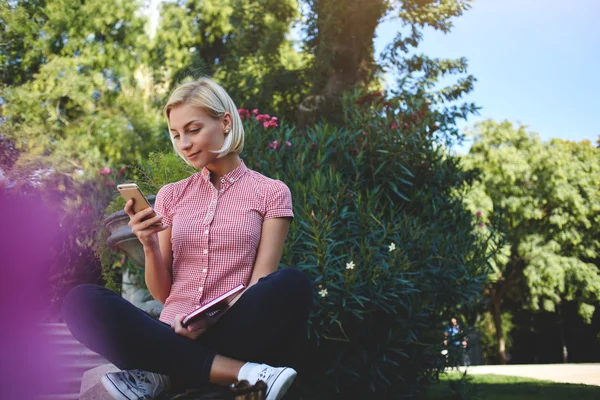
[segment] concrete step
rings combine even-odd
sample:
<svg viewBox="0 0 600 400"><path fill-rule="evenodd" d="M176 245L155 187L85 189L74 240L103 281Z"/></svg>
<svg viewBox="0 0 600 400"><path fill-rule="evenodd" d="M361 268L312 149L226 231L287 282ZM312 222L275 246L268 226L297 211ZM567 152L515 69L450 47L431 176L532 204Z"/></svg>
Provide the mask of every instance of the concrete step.
<svg viewBox="0 0 600 400"><path fill-rule="evenodd" d="M99 363L95 361L77 360L67 363L61 363L62 365L60 367L62 372L67 374L71 374L73 370L74 371L86 371L93 368L97 367L97 366L109 363L105 360Z"/></svg>
<svg viewBox="0 0 600 400"><path fill-rule="evenodd" d="M48 338L48 343L55 348L62 350L87 349L84 345L72 337L62 336L55 338Z"/></svg>
<svg viewBox="0 0 600 400"><path fill-rule="evenodd" d="M46 323L41 325L41 329L44 339L52 349L56 357L56 367L60 377L56 384L52 390L54 393L44 395L38 400L62 400L79 399L82 379L85 372L98 366L109 363L106 359L98 354L88 349L73 337L65 323Z"/></svg>
<svg viewBox="0 0 600 400"><path fill-rule="evenodd" d="M71 393L55 394L49 394L38 396L37 400L78 400L80 397L79 392L75 393Z"/></svg>
<svg viewBox="0 0 600 400"><path fill-rule="evenodd" d="M56 349L55 353L58 359L65 361L82 360L94 360L105 359L102 356L85 348L75 349Z"/></svg>
<svg viewBox="0 0 600 400"><path fill-rule="evenodd" d="M62 323L42 323L44 324L40 324L40 327L41 331L48 335L66 335L71 336L71 334L66 324Z"/></svg>
<svg viewBox="0 0 600 400"><path fill-rule="evenodd" d="M55 383L53 392L60 393L66 394L73 393L79 393L81 385L82 377L82 373L77 375L69 376L62 376L59 381Z"/></svg>

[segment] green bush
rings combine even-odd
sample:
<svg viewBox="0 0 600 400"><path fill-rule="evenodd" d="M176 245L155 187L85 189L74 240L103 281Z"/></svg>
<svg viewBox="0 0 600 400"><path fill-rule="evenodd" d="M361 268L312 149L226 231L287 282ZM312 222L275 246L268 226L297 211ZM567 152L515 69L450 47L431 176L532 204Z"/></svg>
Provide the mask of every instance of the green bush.
<svg viewBox="0 0 600 400"><path fill-rule="evenodd" d="M413 98L384 99L378 92L357 97L347 96L344 101L345 121L342 127L320 124L301 132L290 126L266 127L247 111L243 111L247 145L242 156L247 166L267 176L284 181L291 188L295 215L281 261L282 266L299 268L307 273L316 284L315 303L307 334L311 344L306 355L312 367L301 375L293 396L312 399L393 398L421 393L428 382L447 366L440 353L444 323L457 308L469 305L479 294L488 271L488 236L478 227L476 218L465 209L462 200L469 176L462 172L456 159L450 156L441 143L448 139L444 134L453 130L453 117L432 109L426 101ZM166 154L154 153L146 166L142 166L148 189L157 189L164 183L182 178L190 173L171 151Z"/></svg>

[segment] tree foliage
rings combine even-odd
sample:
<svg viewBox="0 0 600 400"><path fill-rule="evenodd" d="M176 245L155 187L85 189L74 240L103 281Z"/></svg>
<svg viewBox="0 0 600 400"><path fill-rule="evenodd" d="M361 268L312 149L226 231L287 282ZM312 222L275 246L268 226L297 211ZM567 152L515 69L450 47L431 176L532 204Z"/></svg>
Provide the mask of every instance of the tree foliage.
<svg viewBox="0 0 600 400"><path fill-rule="evenodd" d="M464 162L467 169L480 171L481 175L468 199L471 209L480 211L483 224L494 218L499 218L506 244L494 260L494 269L486 292L490 301L490 309L496 322L497 343L500 359L505 361L501 322L502 304L508 298L534 310L554 311L561 302L570 301L579 304L579 314L585 321L590 322L600 296L600 150L587 141L572 142L555 139L545 143L523 126L514 126L509 122L486 121L476 125L474 144Z"/></svg>
<svg viewBox="0 0 600 400"><path fill-rule="evenodd" d="M291 25L298 17L297 0L228 0L224 1L206 0L182 0L163 3L160 25L153 41L152 61L156 71L156 80L166 80L169 85L175 85L187 78L203 75L211 75L220 81L237 101L239 106L267 108L289 119L294 119L293 111L307 89L307 84L303 69L307 57L294 50L288 36Z"/></svg>
<svg viewBox="0 0 600 400"><path fill-rule="evenodd" d="M157 112L151 108L143 79L148 73L142 64L147 47L144 32L145 19L137 14L138 2L129 0L89 1L62 0L45 3L16 2L2 4L2 18L5 24L5 36L0 41L8 40L14 49L0 52L9 71L2 88L2 133L23 153L18 163L25 165L33 163L51 165L60 168L70 164L72 170L94 171L108 164L120 164L139 161L159 139ZM25 29L29 34L17 38ZM30 15L31 19L24 20L26 15Z"/></svg>

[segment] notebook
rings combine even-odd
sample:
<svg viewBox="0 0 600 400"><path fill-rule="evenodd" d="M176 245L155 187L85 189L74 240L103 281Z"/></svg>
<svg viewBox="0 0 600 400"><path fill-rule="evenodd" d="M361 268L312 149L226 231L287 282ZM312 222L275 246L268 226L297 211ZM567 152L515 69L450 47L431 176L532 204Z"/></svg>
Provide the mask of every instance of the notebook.
<svg viewBox="0 0 600 400"><path fill-rule="evenodd" d="M183 319L182 323L183 327L187 327L192 320L196 317L204 313L208 313L212 312L216 310L220 307L226 305L222 302L224 302L231 297L244 289L245 285L241 284L212 300L195 310L191 312Z"/></svg>

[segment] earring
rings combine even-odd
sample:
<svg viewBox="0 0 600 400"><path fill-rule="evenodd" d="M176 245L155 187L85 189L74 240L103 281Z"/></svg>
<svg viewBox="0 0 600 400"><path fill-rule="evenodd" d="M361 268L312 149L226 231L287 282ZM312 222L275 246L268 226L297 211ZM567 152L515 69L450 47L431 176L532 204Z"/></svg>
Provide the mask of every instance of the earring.
<svg viewBox="0 0 600 400"><path fill-rule="evenodd" d="M229 133L229 129L228 129L224 131L226 132L224 133Z"/></svg>

